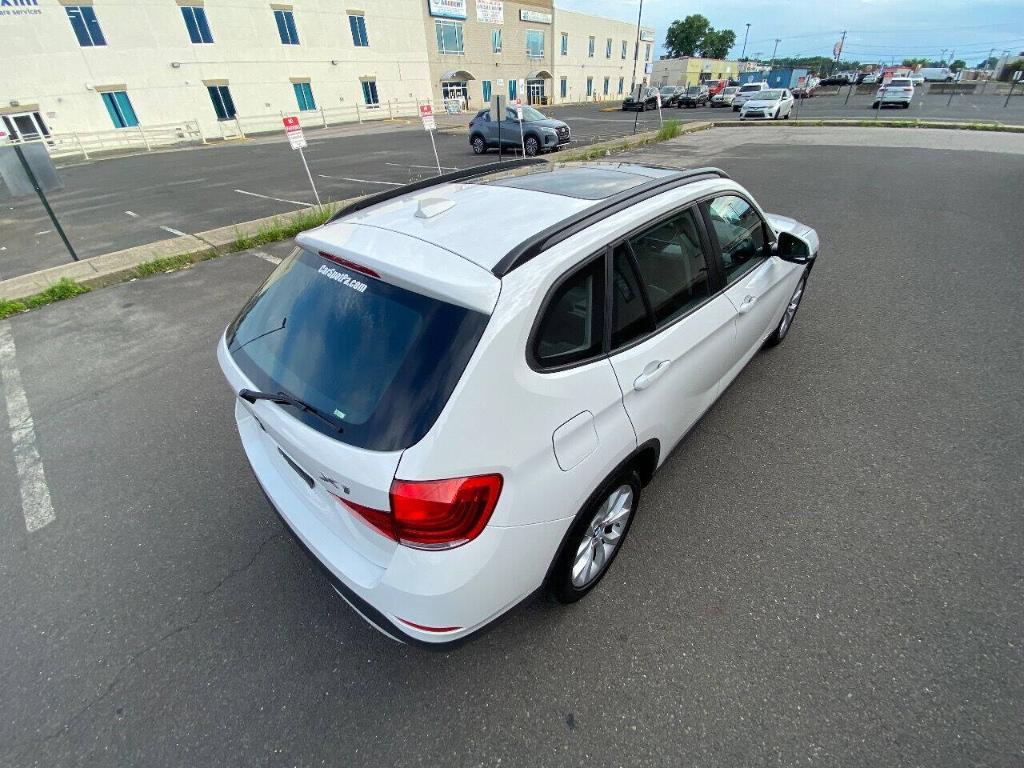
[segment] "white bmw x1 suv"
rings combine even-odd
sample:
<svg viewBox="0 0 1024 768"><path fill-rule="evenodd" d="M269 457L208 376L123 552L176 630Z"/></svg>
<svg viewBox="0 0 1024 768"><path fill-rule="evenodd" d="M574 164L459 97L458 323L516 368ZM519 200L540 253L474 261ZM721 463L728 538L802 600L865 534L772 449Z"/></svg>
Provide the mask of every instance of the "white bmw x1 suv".
<svg viewBox="0 0 1024 768"><path fill-rule="evenodd" d="M794 220L764 213L744 189L717 169L680 170L629 164L556 165L528 160L460 171L358 201L325 225L297 236L297 246L250 299L219 342L218 359L234 393L237 428L255 476L287 527L322 566L342 597L381 632L406 642L434 645L461 641L544 587L562 602L576 601L594 588L614 560L637 513L643 487L676 445L762 345L779 343L789 332L818 250L817 233Z"/></svg>

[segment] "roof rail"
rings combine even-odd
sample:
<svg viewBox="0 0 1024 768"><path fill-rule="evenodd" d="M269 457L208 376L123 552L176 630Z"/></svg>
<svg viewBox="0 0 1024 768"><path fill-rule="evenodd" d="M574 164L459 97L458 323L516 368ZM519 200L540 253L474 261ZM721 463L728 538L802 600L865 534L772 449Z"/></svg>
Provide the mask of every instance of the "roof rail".
<svg viewBox="0 0 1024 768"><path fill-rule="evenodd" d="M679 186L712 178L731 178L719 168L704 167L680 171L675 175L656 178L600 201L596 204L537 233L508 252L492 269L492 274L500 278L548 249L606 217L644 200Z"/></svg>
<svg viewBox="0 0 1024 768"><path fill-rule="evenodd" d="M361 198L338 210L328 221L333 222L345 216L401 196L410 193L438 185L475 178L499 172L547 162L539 158L525 158L517 160L502 162L493 162L430 177Z"/></svg>

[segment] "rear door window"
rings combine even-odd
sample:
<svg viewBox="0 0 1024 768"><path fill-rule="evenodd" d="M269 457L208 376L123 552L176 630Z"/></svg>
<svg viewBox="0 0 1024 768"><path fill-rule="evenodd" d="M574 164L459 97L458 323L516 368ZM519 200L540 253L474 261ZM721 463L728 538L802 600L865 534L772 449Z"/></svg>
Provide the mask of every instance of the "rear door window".
<svg viewBox="0 0 1024 768"><path fill-rule="evenodd" d="M660 326L687 312L711 296L711 278L706 255L702 246L693 210L689 209L651 228L629 240L643 284L646 290L656 321Z"/></svg>
<svg viewBox="0 0 1024 768"><path fill-rule="evenodd" d="M616 247L613 254L612 281L612 327L611 344L613 351L624 346L654 330L654 324L647 301L635 271L628 246L624 242Z"/></svg>
<svg viewBox="0 0 1024 768"><path fill-rule="evenodd" d="M294 408L290 412L313 428L349 444L373 450L398 450L416 443L433 424L461 376L487 322L486 315L416 293L360 273L339 262L299 248L276 269L228 329L227 343L234 360L259 391L291 394L339 420L344 430L339 434L314 417Z"/></svg>

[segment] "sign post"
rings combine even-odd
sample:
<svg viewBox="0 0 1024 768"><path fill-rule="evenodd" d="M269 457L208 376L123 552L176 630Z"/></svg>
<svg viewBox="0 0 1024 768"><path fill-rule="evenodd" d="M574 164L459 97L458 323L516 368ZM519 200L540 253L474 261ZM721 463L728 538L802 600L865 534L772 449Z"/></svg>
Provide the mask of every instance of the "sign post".
<svg viewBox="0 0 1024 768"><path fill-rule="evenodd" d="M525 145L525 139L522 122L523 118L522 98L518 95L515 101L515 108L520 132L522 153L524 157L526 156Z"/></svg>
<svg viewBox="0 0 1024 768"><path fill-rule="evenodd" d="M428 132L435 157L436 164L438 169L438 175L442 174L433 133L436 128L436 123L431 104L424 104L419 107L421 119L425 130Z"/></svg>
<svg viewBox="0 0 1024 768"><path fill-rule="evenodd" d="M284 117L283 122L285 133L293 150L298 150L315 196L317 202L317 206L322 208L322 204L307 162L303 150L307 145L298 117Z"/></svg>
<svg viewBox="0 0 1024 768"><path fill-rule="evenodd" d="M1008 106L1011 96L1012 96L1017 83L1021 80L1022 73L1021 69L1014 72L1011 82L1010 89L1007 96L1006 100L1004 103L1004 109Z"/></svg>
<svg viewBox="0 0 1024 768"><path fill-rule="evenodd" d="M80 261L76 253L47 199L45 191L62 188L46 147L40 144L23 147L16 144L7 147L7 133L0 129L0 177L5 181L11 195L16 197L30 195L34 192L38 197L69 254L74 261ZM17 164L13 163L12 153L17 159Z"/></svg>
<svg viewBox="0 0 1024 768"><path fill-rule="evenodd" d="M660 93L660 89L656 89L655 93L656 95L656 101L659 114L659 118L660 124L663 128L664 123L662 111L662 103Z"/></svg>

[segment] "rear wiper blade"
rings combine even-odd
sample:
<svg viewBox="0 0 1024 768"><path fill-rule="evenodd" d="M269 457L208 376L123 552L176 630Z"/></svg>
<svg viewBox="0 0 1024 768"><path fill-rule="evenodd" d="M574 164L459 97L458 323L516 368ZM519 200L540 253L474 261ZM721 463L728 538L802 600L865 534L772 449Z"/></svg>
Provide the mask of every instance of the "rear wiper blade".
<svg viewBox="0 0 1024 768"><path fill-rule="evenodd" d="M326 414L303 400L283 392L274 393L262 392L244 388L237 393L240 398L250 403L254 403L258 400L266 400L277 404L288 405L298 408L315 416L340 433L344 432L344 427L334 418Z"/></svg>

